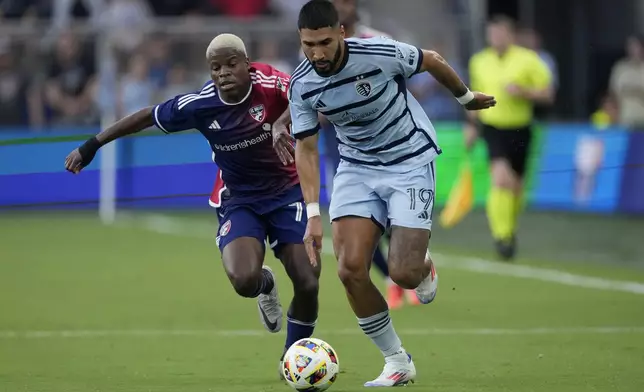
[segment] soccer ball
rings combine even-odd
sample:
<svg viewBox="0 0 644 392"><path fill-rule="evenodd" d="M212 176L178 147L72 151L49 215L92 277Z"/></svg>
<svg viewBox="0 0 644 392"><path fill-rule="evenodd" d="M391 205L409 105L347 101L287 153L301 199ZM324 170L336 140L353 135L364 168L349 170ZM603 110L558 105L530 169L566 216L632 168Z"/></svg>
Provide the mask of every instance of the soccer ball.
<svg viewBox="0 0 644 392"><path fill-rule="evenodd" d="M333 384L337 377L339 370L339 361L335 351L329 344L319 339L311 338L305 338L294 343L287 351L284 357L282 372L287 383L293 388L298 391L315 392L327 390Z"/></svg>

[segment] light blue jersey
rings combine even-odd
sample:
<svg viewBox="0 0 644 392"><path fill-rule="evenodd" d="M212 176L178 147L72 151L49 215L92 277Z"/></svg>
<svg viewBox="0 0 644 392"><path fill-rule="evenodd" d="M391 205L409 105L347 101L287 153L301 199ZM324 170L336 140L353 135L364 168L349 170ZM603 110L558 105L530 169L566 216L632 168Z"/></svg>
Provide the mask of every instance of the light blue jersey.
<svg viewBox="0 0 644 392"><path fill-rule="evenodd" d="M407 79L420 71L423 53L419 48L384 37L375 37L366 39L352 38L344 40L347 54L337 74L327 77L318 75L307 60L301 63L292 74L289 97L293 133L296 138L303 138L319 131L318 113L322 114L335 126L341 161L376 169L404 173L428 165L440 153L434 128L419 104L406 88Z"/></svg>

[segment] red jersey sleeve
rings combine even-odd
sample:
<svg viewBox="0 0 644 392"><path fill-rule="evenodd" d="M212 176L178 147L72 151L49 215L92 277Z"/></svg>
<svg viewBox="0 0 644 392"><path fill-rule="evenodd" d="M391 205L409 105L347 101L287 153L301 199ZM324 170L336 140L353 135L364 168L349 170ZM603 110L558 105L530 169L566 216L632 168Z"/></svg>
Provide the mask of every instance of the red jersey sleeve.
<svg viewBox="0 0 644 392"><path fill-rule="evenodd" d="M222 173L221 169L218 169L217 175L214 186L209 199L209 203L212 207L217 208L221 207L222 197L223 192L227 189L223 181Z"/></svg>
<svg viewBox="0 0 644 392"><path fill-rule="evenodd" d="M287 92L290 81L290 77L287 73L282 72L267 64L261 63L251 63L251 78L254 83L259 83L262 87L274 90L277 97L283 99L288 106L288 101Z"/></svg>

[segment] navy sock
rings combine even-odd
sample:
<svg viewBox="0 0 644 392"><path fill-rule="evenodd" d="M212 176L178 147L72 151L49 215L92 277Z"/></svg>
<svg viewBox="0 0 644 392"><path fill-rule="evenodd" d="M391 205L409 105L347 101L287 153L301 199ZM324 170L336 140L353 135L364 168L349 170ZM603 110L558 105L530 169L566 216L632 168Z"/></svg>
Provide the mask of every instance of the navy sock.
<svg viewBox="0 0 644 392"><path fill-rule="evenodd" d="M313 334L316 323L315 321L311 322L305 322L293 319L289 315L287 318L287 333L284 352L293 344L297 341L301 339L311 337Z"/></svg>
<svg viewBox="0 0 644 392"><path fill-rule="evenodd" d="M266 269L262 269L262 277L259 285L257 291L257 295L255 295L255 297L259 295L260 294L269 294L274 287L274 282L272 274L267 270Z"/></svg>
<svg viewBox="0 0 644 392"><path fill-rule="evenodd" d="M377 268L384 276L384 277L388 277L389 275L388 267L386 259L379 245L376 250L374 254L373 261L373 263Z"/></svg>

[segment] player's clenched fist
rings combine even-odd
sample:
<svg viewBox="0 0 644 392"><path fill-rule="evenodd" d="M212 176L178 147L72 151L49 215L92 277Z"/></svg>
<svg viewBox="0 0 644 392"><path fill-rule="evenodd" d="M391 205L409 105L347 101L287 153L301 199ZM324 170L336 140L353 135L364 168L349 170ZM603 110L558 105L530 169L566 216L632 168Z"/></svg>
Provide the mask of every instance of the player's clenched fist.
<svg viewBox="0 0 644 392"><path fill-rule="evenodd" d="M310 262L313 267L316 267L318 262L322 248L323 227L320 215L309 217L304 238L304 243Z"/></svg>
<svg viewBox="0 0 644 392"><path fill-rule="evenodd" d="M65 169L70 172L77 174L85 167L91 163L101 145L101 144L95 137L90 139L78 148L74 150L66 157L65 164Z"/></svg>

